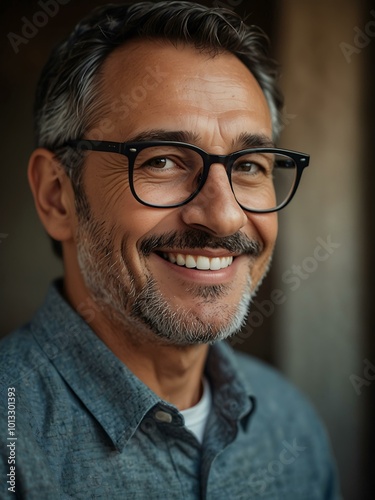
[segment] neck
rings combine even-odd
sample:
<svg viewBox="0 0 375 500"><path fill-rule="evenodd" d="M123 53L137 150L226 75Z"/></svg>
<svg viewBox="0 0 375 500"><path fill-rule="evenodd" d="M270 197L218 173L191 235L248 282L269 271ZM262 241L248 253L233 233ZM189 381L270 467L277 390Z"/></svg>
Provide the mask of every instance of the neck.
<svg viewBox="0 0 375 500"><path fill-rule="evenodd" d="M176 346L159 342L153 333L137 330L134 324L125 325L107 316L103 310L98 307L88 295L84 296L76 293L77 288L71 287L65 281L64 293L67 300L84 318L97 335L116 356L146 385L162 399L176 406L180 411L191 407L198 403L202 394L202 378L208 349L208 345ZM90 317L84 312L91 311Z"/></svg>
<svg viewBox="0 0 375 500"><path fill-rule="evenodd" d="M191 407L198 403L202 394L202 378L208 347L204 345L181 347L166 345L143 344L140 349L130 347L122 352L119 357L137 377L141 380L162 399L176 406L180 411Z"/></svg>

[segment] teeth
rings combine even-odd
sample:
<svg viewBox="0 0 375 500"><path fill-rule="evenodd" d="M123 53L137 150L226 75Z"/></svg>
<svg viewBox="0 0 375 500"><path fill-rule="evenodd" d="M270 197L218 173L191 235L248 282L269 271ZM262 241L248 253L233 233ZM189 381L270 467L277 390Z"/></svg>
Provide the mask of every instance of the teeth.
<svg viewBox="0 0 375 500"><path fill-rule="evenodd" d="M185 257L183 255L179 254L177 254L176 261L179 266L184 266L185 264ZM168 256L167 257L168 259Z"/></svg>
<svg viewBox="0 0 375 500"><path fill-rule="evenodd" d="M163 253L163 257L170 262L176 264L180 266L184 266L188 268L196 268L200 270L218 270L223 269L231 265L233 261L233 257L215 257L211 258L204 256L198 256L179 254L167 253Z"/></svg>
<svg viewBox="0 0 375 500"><path fill-rule="evenodd" d="M187 255L185 259L185 266L188 268L193 268L197 267L197 263L193 257L189 255Z"/></svg>
<svg viewBox="0 0 375 500"><path fill-rule="evenodd" d="M210 268L210 259L207 257L202 256L198 256L196 260L196 267L201 270L209 270Z"/></svg>
<svg viewBox="0 0 375 500"><path fill-rule="evenodd" d="M223 259L217 258L212 258L210 264L210 269L213 270L217 270L221 269L221 260Z"/></svg>
<svg viewBox="0 0 375 500"><path fill-rule="evenodd" d="M169 256L165 258L169 258L167 259L172 263L176 263L176 258L173 254L169 254ZM166 254L163 255L166 256Z"/></svg>

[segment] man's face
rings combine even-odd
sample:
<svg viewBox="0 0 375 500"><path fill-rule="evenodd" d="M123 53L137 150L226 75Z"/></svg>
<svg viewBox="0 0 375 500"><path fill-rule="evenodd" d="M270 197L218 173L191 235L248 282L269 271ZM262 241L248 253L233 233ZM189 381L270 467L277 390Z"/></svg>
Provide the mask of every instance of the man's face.
<svg viewBox="0 0 375 500"><path fill-rule="evenodd" d="M126 168L127 158L116 154L91 152L87 154L84 178L84 189L90 209L89 221L80 216L76 236L78 260L86 288L101 307L101 313L135 341L149 339L181 345L214 341L231 335L242 325L253 293L269 266L277 231L276 214L253 214L242 211L233 196L224 165L213 164L203 190L189 204L175 208L153 208L142 205L133 196L130 190ZM133 41L112 53L102 68L103 119L87 132L85 138L124 142L137 139L160 140L177 131L188 141L213 154L227 154L244 148L244 136L252 135L272 138L270 113L263 93L251 73L235 56L225 53L213 58L190 47L175 47L167 43L151 41Z"/></svg>

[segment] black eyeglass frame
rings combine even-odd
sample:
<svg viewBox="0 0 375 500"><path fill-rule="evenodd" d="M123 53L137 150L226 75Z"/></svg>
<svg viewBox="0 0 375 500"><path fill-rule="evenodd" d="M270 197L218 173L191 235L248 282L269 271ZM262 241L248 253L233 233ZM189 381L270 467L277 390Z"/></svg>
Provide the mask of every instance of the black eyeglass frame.
<svg viewBox="0 0 375 500"><path fill-rule="evenodd" d="M278 211L282 209L291 201L297 190L303 171L309 164L310 155L291 150L276 148L267 148L259 147L240 150L227 155L218 155L210 154L198 147L188 143L173 141L156 141L122 142L83 140L74 140L66 142L63 147L67 146L82 152L90 151L105 152L121 154L128 158L128 178L131 191L136 200L143 205L155 208L173 208L182 206L188 203L197 196L202 189L208 177L210 166L215 163L221 164L225 167L229 182L234 196L237 202L242 209L248 212L255 213L270 213ZM134 187L133 178L134 165L137 155L145 148L161 146L182 147L190 149L200 155L203 161L203 169L197 189L185 200L181 202L162 206L146 202L138 196ZM296 165L297 171L294 185L289 194L288 198L282 203L271 209L249 209L242 205L237 199L232 185L231 174L232 167L237 158L250 153L267 153L284 155L292 158Z"/></svg>

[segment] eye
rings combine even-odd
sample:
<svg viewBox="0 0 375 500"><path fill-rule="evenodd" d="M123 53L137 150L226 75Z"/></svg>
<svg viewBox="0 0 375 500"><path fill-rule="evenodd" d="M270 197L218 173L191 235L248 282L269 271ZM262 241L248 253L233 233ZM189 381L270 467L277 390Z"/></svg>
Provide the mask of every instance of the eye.
<svg viewBox="0 0 375 500"><path fill-rule="evenodd" d="M264 168L260 165L254 162L248 161L244 161L246 162L237 163L234 168L235 172L248 174L251 175L257 175L261 173L264 173Z"/></svg>
<svg viewBox="0 0 375 500"><path fill-rule="evenodd" d="M155 168L153 169L166 170L171 169L176 167L176 163L174 161L167 157L154 157L156 158L152 158L143 164L143 166L150 167Z"/></svg>

